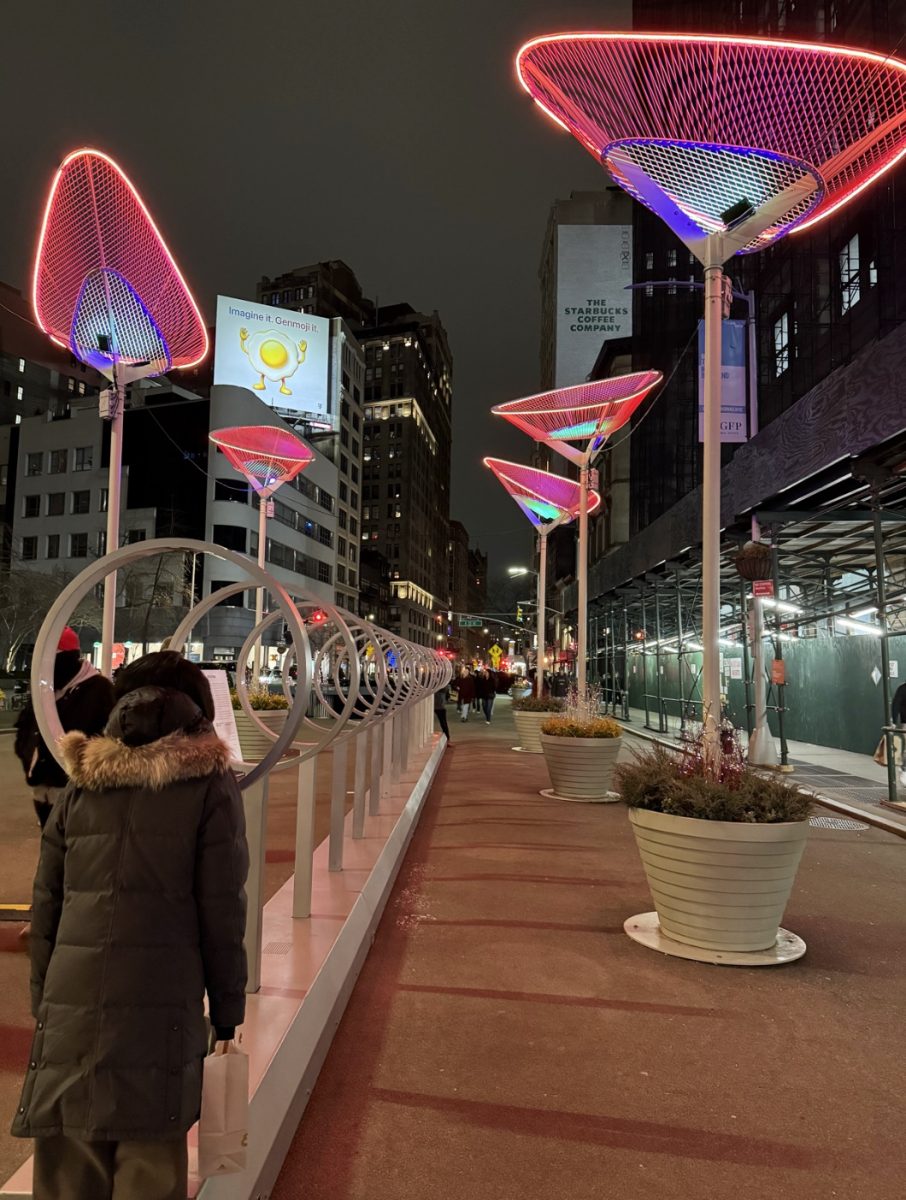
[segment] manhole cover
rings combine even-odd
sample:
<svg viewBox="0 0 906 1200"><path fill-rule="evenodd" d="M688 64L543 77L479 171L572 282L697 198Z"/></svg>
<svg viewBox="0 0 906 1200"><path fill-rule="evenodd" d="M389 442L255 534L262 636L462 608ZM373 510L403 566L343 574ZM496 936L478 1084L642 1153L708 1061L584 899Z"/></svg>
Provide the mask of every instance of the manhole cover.
<svg viewBox="0 0 906 1200"><path fill-rule="evenodd" d="M870 827L866 824L845 818L841 818L824 816L814 816L809 819L809 824L814 827L826 829L864 831Z"/></svg>

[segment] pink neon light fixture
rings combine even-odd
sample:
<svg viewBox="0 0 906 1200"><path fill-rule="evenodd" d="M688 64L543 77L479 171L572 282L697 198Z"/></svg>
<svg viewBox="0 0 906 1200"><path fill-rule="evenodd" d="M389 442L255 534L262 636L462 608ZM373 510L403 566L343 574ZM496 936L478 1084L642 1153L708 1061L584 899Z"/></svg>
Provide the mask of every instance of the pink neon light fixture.
<svg viewBox="0 0 906 1200"><path fill-rule="evenodd" d="M585 454L565 444L570 441L589 440L592 453L598 450L603 441L626 423L643 400L662 379L660 371L646 371L553 390L494 406L491 411L509 421L535 440L549 443L567 458L578 462Z"/></svg>
<svg viewBox="0 0 906 1200"><path fill-rule="evenodd" d="M111 376L118 364L144 376L195 365L208 351L208 334L194 298L142 199L122 170L109 156L92 149L78 149L66 157L54 177L46 203L36 251L32 296L37 322L54 341L69 347L75 356Z"/></svg>
<svg viewBox="0 0 906 1200"><path fill-rule="evenodd" d="M223 428L209 434L210 441L223 451L231 465L246 477L253 488L263 499L267 499L285 483L290 481L314 460L314 452L289 430L274 426L261 425Z"/></svg>
<svg viewBox="0 0 906 1200"><path fill-rule="evenodd" d="M755 251L796 228L807 229L846 203L906 155L906 62L868 51L804 42L684 34L587 32L550 35L528 41L517 54L516 69L521 85L550 117L571 132L610 172L615 181L656 212L689 244L703 235L727 233L733 224L722 216L741 200L770 217L759 229L755 221L730 252Z"/></svg>
<svg viewBox="0 0 906 1200"><path fill-rule="evenodd" d="M483 461L485 466L491 469L499 481L535 527L547 526L552 522L559 524L573 520L578 516L581 502L579 482L567 479L549 472L486 456ZM593 515L601 505L600 493L590 489L588 513Z"/></svg>

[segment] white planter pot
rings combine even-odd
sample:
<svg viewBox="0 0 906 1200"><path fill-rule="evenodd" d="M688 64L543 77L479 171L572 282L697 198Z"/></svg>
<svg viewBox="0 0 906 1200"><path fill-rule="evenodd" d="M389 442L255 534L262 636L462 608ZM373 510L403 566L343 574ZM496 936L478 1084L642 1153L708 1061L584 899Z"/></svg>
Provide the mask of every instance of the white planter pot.
<svg viewBox="0 0 906 1200"><path fill-rule="evenodd" d="M238 737L244 762L260 762L274 745L274 739L270 738L254 724L244 711L238 710L235 714ZM287 710L263 710L255 713L275 735L279 734L285 722L287 714Z"/></svg>
<svg viewBox="0 0 906 1200"><path fill-rule="evenodd" d="M540 733L539 738L552 784L551 794L562 799L590 802L617 802L620 798L612 791L614 770L622 744L622 738L580 738L551 736Z"/></svg>
<svg viewBox="0 0 906 1200"><path fill-rule="evenodd" d="M658 916L661 933L669 939L705 950L721 952L750 952L770 949L777 941L778 931L807 837L808 821L772 824L712 821L669 815L649 810L629 809L629 815Z"/></svg>
<svg viewBox="0 0 906 1200"><path fill-rule="evenodd" d="M557 715L549 712L517 711L513 713L519 741L518 748L525 752L541 754L542 750L540 739L541 724L552 715Z"/></svg>

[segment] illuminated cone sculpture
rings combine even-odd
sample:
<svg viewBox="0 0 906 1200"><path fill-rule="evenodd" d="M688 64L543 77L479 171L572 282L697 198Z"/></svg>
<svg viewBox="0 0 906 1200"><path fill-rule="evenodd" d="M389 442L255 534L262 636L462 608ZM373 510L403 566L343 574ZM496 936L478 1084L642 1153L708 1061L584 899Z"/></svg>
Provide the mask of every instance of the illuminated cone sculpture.
<svg viewBox="0 0 906 1200"><path fill-rule="evenodd" d="M543 669L546 640L546 546L548 534L558 526L573 520L579 513L582 501L580 483L547 472L487 456L483 463L492 470L499 481L538 531L539 570L537 580L537 630L536 695L541 697L543 688ZM599 509L602 499L597 491L590 491L588 511L592 513Z"/></svg>
<svg viewBox="0 0 906 1200"><path fill-rule="evenodd" d="M232 467L244 475L259 497L258 565L264 569L266 563L266 524L270 497L285 483L290 481L314 460L314 452L289 429L277 426L260 425L222 428L209 434L210 441L223 452ZM260 588L256 592L256 627L261 623L264 613L264 590ZM260 674L262 646L259 641L256 653L256 682Z"/></svg>
<svg viewBox="0 0 906 1200"><path fill-rule="evenodd" d="M809 43L685 34L581 33L543 36L526 43L516 57L519 83L554 121L574 135L624 189L662 218L703 264L705 272L704 459L703 486L703 705L709 758L719 757L720 371L723 263L734 254L758 251L793 231L809 229L852 199L906 155L906 63L871 52Z"/></svg>
<svg viewBox="0 0 906 1200"><path fill-rule="evenodd" d="M545 443L579 467L578 500L577 593L577 689L580 700L586 696L587 657L588 517L590 510L590 471L594 458L611 435L628 422L638 406L663 379L659 371L645 371L558 389L494 406L492 412L507 419L535 440ZM570 442L581 442L580 448Z"/></svg>
<svg viewBox="0 0 906 1200"><path fill-rule="evenodd" d="M102 397L101 415L111 420L107 533L106 544L109 552L118 548L119 534L123 404L126 385L134 380L194 365L208 354L208 337L199 310L175 262L135 188L112 159L96 150L82 149L67 155L53 180L44 211L34 264L32 302L38 324L53 340L112 381L114 387ZM102 639L102 670L110 672L115 617L116 577L113 573L105 581Z"/></svg>

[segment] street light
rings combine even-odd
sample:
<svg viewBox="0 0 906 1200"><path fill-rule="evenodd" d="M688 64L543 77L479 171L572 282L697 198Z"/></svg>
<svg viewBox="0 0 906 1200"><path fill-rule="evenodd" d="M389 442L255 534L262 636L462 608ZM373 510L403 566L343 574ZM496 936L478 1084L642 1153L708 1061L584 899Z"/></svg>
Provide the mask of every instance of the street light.
<svg viewBox="0 0 906 1200"><path fill-rule="evenodd" d="M47 198L35 257L32 302L38 326L57 344L68 348L73 356L105 376L114 385L101 393L100 417L110 422L106 544L108 554L118 550L122 467L123 417L127 386L137 380L196 365L208 354L208 335L197 306L171 254L134 186L111 157L92 149L79 149L69 154L58 169ZM101 651L101 672L111 674L116 604L116 572L111 572L104 581Z"/></svg>
<svg viewBox="0 0 906 1200"><path fill-rule="evenodd" d="M536 695L542 696L546 634L546 585L547 537L552 530L574 519L581 510L584 495L581 484L547 472L492 458L485 458L484 462L492 471L538 532L539 571L535 572L523 567L509 568L510 573L524 574L531 573L537 576L537 634ZM601 505L600 494L593 490L584 500L593 512Z"/></svg>
<svg viewBox="0 0 906 1200"><path fill-rule="evenodd" d="M225 456L232 467L245 476L259 497L258 566L264 568L266 561L266 523L268 515L272 515L272 495L285 483L290 481L314 460L314 452L285 426L256 425L224 428L210 433L208 438ZM256 591L256 629L263 619L264 589L259 587ZM255 654L255 679L259 677L262 665L263 642L259 640ZM326 614L317 609L309 618L314 625L325 623Z"/></svg>
<svg viewBox="0 0 906 1200"><path fill-rule="evenodd" d="M585 699L587 662L588 517L590 513L589 500L592 493L592 464L608 437L624 425L642 401L663 378L659 371L645 371L555 390L494 406L491 412L504 417L534 439L555 450L579 467L577 575L579 633L577 647L577 689L580 699ZM575 441L585 443L582 449L568 444Z"/></svg>
<svg viewBox="0 0 906 1200"><path fill-rule="evenodd" d="M537 575L537 572L527 567L511 567L506 570L511 577L517 577L529 574Z"/></svg>
<svg viewBox="0 0 906 1200"><path fill-rule="evenodd" d="M606 32L539 36L525 44L517 54L516 69L521 85L548 116L571 133L607 168L615 182L662 219L704 266L705 330L702 514L703 712L707 756L713 764L720 758L719 721L721 323L724 306L723 263L736 254L757 252L794 230L806 230L847 203L906 155L906 63L881 54L813 43L709 35Z"/></svg>

